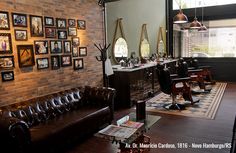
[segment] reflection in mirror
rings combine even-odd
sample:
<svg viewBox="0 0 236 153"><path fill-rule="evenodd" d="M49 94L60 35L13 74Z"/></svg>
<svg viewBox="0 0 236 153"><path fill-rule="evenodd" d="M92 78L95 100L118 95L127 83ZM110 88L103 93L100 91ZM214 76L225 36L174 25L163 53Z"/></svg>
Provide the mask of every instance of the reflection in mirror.
<svg viewBox="0 0 236 153"><path fill-rule="evenodd" d="M159 58L162 58L167 56L167 52L165 50L165 46L163 34L163 27L159 27L158 37L157 44L157 51Z"/></svg>
<svg viewBox="0 0 236 153"><path fill-rule="evenodd" d="M160 57L164 57L165 55L164 43L163 40L160 40L158 44L158 53Z"/></svg>
<svg viewBox="0 0 236 153"><path fill-rule="evenodd" d="M140 54L141 52L141 57L144 58L148 58L150 54L150 46L148 40L144 38L141 43Z"/></svg>
<svg viewBox="0 0 236 153"><path fill-rule="evenodd" d="M128 56L128 46L126 40L123 38L121 37L117 39L114 46L114 54L116 61L119 61L123 58L127 58Z"/></svg>

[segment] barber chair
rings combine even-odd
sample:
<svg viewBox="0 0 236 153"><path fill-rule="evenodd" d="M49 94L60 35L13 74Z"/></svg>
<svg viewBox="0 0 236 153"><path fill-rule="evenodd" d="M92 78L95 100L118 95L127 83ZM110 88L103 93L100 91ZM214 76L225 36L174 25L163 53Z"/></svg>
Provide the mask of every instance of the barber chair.
<svg viewBox="0 0 236 153"><path fill-rule="evenodd" d="M191 79L190 77L178 78L176 78L172 79L170 74L169 69L163 67L165 66L162 65L157 65L157 74L160 86L160 90L164 93L172 96L172 103L164 105L163 107L167 109L174 109L181 110L185 109L185 107L187 103L183 104L180 104L176 102L176 96L180 94L182 94L183 97L185 101L190 101L192 105L193 104L199 102L199 99L196 98L192 96L189 84L188 83Z"/></svg>

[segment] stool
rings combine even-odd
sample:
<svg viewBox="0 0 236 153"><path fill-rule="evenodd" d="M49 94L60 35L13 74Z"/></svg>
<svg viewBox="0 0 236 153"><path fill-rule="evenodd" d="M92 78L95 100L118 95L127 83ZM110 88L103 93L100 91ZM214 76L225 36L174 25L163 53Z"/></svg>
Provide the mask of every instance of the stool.
<svg viewBox="0 0 236 153"><path fill-rule="evenodd" d="M146 105L145 101L140 101L142 100L136 102L136 121L145 120L146 118Z"/></svg>

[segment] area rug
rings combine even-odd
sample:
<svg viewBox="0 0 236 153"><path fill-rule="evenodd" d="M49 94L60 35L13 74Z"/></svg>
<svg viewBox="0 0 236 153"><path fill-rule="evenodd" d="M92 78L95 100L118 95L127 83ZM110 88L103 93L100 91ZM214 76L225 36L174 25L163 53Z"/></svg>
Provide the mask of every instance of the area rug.
<svg viewBox="0 0 236 153"><path fill-rule="evenodd" d="M168 110L162 107L169 102L172 102L172 98L168 95L163 93L161 93L150 99L146 102L146 110L150 112L156 112L170 114L175 115L179 115L191 117L196 117L208 119L214 119L224 93L227 83L225 83L217 82L216 84L212 86L212 89L210 93L203 93L195 96L200 99L200 102L193 105L190 105L183 110L179 111L180 110ZM176 102L180 103L184 103L184 101L182 97L181 96L177 96Z"/></svg>

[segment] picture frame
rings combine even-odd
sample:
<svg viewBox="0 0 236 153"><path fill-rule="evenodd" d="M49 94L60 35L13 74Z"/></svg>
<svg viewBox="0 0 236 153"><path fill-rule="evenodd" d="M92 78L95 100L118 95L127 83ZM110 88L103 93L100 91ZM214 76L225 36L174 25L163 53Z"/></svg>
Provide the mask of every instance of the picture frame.
<svg viewBox="0 0 236 153"><path fill-rule="evenodd" d="M2 82L10 81L14 80L14 71L3 71L5 72L1 72L2 80Z"/></svg>
<svg viewBox="0 0 236 153"><path fill-rule="evenodd" d="M45 16L44 18L44 22L45 26L54 26L54 18L53 17L49 17Z"/></svg>
<svg viewBox="0 0 236 153"><path fill-rule="evenodd" d="M44 35L43 24L43 20L42 16L30 15L30 27L31 37L43 37Z"/></svg>
<svg viewBox="0 0 236 153"><path fill-rule="evenodd" d="M78 47L72 46L72 56L74 57L78 57L79 56L78 51Z"/></svg>
<svg viewBox="0 0 236 153"><path fill-rule="evenodd" d="M15 67L14 64L14 56L0 56L0 68L5 69L10 69Z"/></svg>
<svg viewBox="0 0 236 153"><path fill-rule="evenodd" d="M49 68L49 59L47 58L38 58L36 59L37 67L38 71L40 69L45 69Z"/></svg>
<svg viewBox="0 0 236 153"><path fill-rule="evenodd" d="M0 54L8 54L12 53L12 43L11 34L9 33L0 33Z"/></svg>
<svg viewBox="0 0 236 153"><path fill-rule="evenodd" d="M75 64L73 64L74 70L79 70L84 68L84 65L83 58L79 58L77 59L73 59L73 63Z"/></svg>
<svg viewBox="0 0 236 153"><path fill-rule="evenodd" d="M77 28L75 27L68 27L68 36L77 36Z"/></svg>
<svg viewBox="0 0 236 153"><path fill-rule="evenodd" d="M72 51L72 46L71 41L67 40L68 41L63 41L64 51L64 53L71 53Z"/></svg>
<svg viewBox="0 0 236 153"><path fill-rule="evenodd" d="M33 45L17 45L17 49L18 59L19 66L20 68L25 67L33 66L35 65L34 54Z"/></svg>
<svg viewBox="0 0 236 153"><path fill-rule="evenodd" d="M45 38L56 38L56 28L54 27L45 27Z"/></svg>
<svg viewBox="0 0 236 153"><path fill-rule="evenodd" d="M56 25L57 29L66 29L67 26L66 19L60 18L56 18Z"/></svg>
<svg viewBox="0 0 236 153"><path fill-rule="evenodd" d="M72 46L79 46L80 44L80 38L78 37L72 37Z"/></svg>
<svg viewBox="0 0 236 153"><path fill-rule="evenodd" d="M86 21L84 20L77 20L77 28L80 30L85 30L86 28Z"/></svg>
<svg viewBox="0 0 236 153"><path fill-rule="evenodd" d="M72 66L72 59L71 55L61 55L61 67Z"/></svg>
<svg viewBox="0 0 236 153"><path fill-rule="evenodd" d="M87 47L79 47L79 56L87 56Z"/></svg>
<svg viewBox="0 0 236 153"><path fill-rule="evenodd" d="M34 40L35 54L37 55L44 54L48 54L48 41L44 40L36 40L35 42Z"/></svg>
<svg viewBox="0 0 236 153"><path fill-rule="evenodd" d="M13 27L27 27L27 15L26 14L16 13L12 13L12 21Z"/></svg>
<svg viewBox="0 0 236 153"><path fill-rule="evenodd" d="M54 54L61 53L62 53L62 41L58 40L51 40L50 43L50 53Z"/></svg>
<svg viewBox="0 0 236 153"><path fill-rule="evenodd" d="M58 35L58 39L67 39L67 30L57 30Z"/></svg>
<svg viewBox="0 0 236 153"><path fill-rule="evenodd" d="M27 41L28 39L27 30L16 29L14 30L15 34L15 40L18 41Z"/></svg>
<svg viewBox="0 0 236 153"><path fill-rule="evenodd" d="M76 20L74 19L68 19L68 27L76 27Z"/></svg>
<svg viewBox="0 0 236 153"><path fill-rule="evenodd" d="M54 70L61 68L60 67L60 56L58 55L53 55L55 56L51 56L51 69Z"/></svg>
<svg viewBox="0 0 236 153"><path fill-rule="evenodd" d="M1 18L0 26L0 30L10 30L9 17L9 13L4 11L0 11L0 20Z"/></svg>

